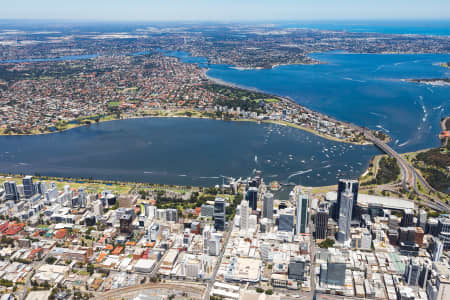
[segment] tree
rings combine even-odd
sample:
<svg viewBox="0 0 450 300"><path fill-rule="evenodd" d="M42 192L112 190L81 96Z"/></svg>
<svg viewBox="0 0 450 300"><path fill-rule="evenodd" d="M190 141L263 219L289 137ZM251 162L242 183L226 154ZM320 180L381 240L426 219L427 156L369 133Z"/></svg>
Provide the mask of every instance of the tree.
<svg viewBox="0 0 450 300"><path fill-rule="evenodd" d="M57 259L54 257L50 256L46 258L45 261L47 264L54 264Z"/></svg>
<svg viewBox="0 0 450 300"><path fill-rule="evenodd" d="M331 239L327 239L317 245L321 248L328 248L333 246L335 242L335 241Z"/></svg>

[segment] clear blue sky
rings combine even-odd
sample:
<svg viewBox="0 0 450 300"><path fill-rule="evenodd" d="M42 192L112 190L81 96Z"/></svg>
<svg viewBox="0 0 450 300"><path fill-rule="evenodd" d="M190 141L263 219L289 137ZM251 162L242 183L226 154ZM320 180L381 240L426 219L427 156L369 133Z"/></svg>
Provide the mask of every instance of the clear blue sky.
<svg viewBox="0 0 450 300"><path fill-rule="evenodd" d="M381 19L450 19L450 0L445 0L0 0L0 19L66 19L75 20L158 21L203 20L216 21L263 20L294 20Z"/></svg>

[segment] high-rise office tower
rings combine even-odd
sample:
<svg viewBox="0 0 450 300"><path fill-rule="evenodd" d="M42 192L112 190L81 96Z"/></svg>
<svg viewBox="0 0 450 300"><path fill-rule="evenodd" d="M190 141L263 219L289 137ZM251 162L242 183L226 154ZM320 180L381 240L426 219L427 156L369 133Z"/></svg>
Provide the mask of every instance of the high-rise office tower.
<svg viewBox="0 0 450 300"><path fill-rule="evenodd" d="M346 242L350 237L350 230L352 217L353 203L354 203L353 199L354 195L351 190L347 190L342 193L341 198L339 216L338 223L338 227L337 240L342 243Z"/></svg>
<svg viewBox="0 0 450 300"><path fill-rule="evenodd" d="M166 221L170 221L177 222L178 220L177 209L171 208L167 208L165 212L166 212Z"/></svg>
<svg viewBox="0 0 450 300"><path fill-rule="evenodd" d="M333 218L337 221L338 221L340 210L341 201L342 195L346 190L350 190L353 195L352 214L352 216L357 214L355 210L357 206L357 199L359 186L359 182L356 180L354 180L340 179L338 183L337 200L334 209L334 213Z"/></svg>
<svg viewBox="0 0 450 300"><path fill-rule="evenodd" d="M426 288L426 284L429 279L430 279L432 270L432 266L424 261L422 264L420 272L419 277L418 283L421 288L424 289Z"/></svg>
<svg viewBox="0 0 450 300"><path fill-rule="evenodd" d="M272 193L265 193L263 199L263 217L268 219L272 221L273 219L273 213L274 201L274 197Z"/></svg>
<svg viewBox="0 0 450 300"><path fill-rule="evenodd" d="M413 226L413 222L414 214L412 210L410 209L405 209L403 215L401 222L401 227L411 227Z"/></svg>
<svg viewBox="0 0 450 300"><path fill-rule="evenodd" d="M5 183L4 181L5 196L6 200L11 200L16 201L20 199L20 198L17 186L15 181L6 181Z"/></svg>
<svg viewBox="0 0 450 300"><path fill-rule="evenodd" d="M404 276L405 278L406 283L411 286L415 286L418 284L420 273L420 267L419 262L415 259L411 259L406 267Z"/></svg>
<svg viewBox="0 0 450 300"><path fill-rule="evenodd" d="M427 213L424 209L420 209L419 212L418 218L418 222L417 226L418 226L425 230L425 228L427 220Z"/></svg>
<svg viewBox="0 0 450 300"><path fill-rule="evenodd" d="M224 231L225 227L226 206L226 203L224 198L217 197L216 199L215 197L214 208L214 228L218 231Z"/></svg>
<svg viewBox="0 0 450 300"><path fill-rule="evenodd" d="M450 217L443 215L438 218L438 225L437 230L439 239L440 239L443 244L443 247L444 251L450 250Z"/></svg>
<svg viewBox="0 0 450 300"><path fill-rule="evenodd" d="M306 233L308 225L308 216L309 198L306 194L300 191L296 194L296 234L305 233Z"/></svg>
<svg viewBox="0 0 450 300"><path fill-rule="evenodd" d="M426 234L430 234L436 237L438 236L439 232L439 223L437 219L435 218L428 218L427 221L425 228L425 232Z"/></svg>
<svg viewBox="0 0 450 300"><path fill-rule="evenodd" d="M315 228L315 238L318 239L325 239L326 237L327 230L328 224L328 213L326 209L320 208L322 209L319 209L314 218Z"/></svg>
<svg viewBox="0 0 450 300"><path fill-rule="evenodd" d="M432 258L433 262L438 262L441 258L443 251L443 243L437 237L433 237L432 240Z"/></svg>
<svg viewBox="0 0 450 300"><path fill-rule="evenodd" d="M26 176L23 179L24 193L25 197L28 198L29 198L35 194L34 189L33 180L32 176Z"/></svg>
<svg viewBox="0 0 450 300"><path fill-rule="evenodd" d="M247 189L246 199L249 203L249 207L253 210L256 210L257 208L258 192L258 188L256 187L249 187L248 191Z"/></svg>
<svg viewBox="0 0 450 300"><path fill-rule="evenodd" d="M291 214L280 214L278 220L278 231L281 231L292 232L293 228L293 224L294 216Z"/></svg>
<svg viewBox="0 0 450 300"><path fill-rule="evenodd" d="M93 207L94 215L98 216L102 216L103 214L103 209L104 209L101 201L99 200L98 200L93 203Z"/></svg>
<svg viewBox="0 0 450 300"><path fill-rule="evenodd" d="M40 194L43 195L45 195L48 190L47 183L43 181L38 181L40 182L37 182L35 186L36 186L36 187L35 191Z"/></svg>
<svg viewBox="0 0 450 300"><path fill-rule="evenodd" d="M86 207L87 205L87 194L84 187L79 187L78 190L78 196L80 204L80 207Z"/></svg>
<svg viewBox="0 0 450 300"><path fill-rule="evenodd" d="M291 279L299 281L305 281L305 269L306 263L304 258L302 257L296 257L292 259L291 259L289 264L288 267L288 278Z"/></svg>
<svg viewBox="0 0 450 300"><path fill-rule="evenodd" d="M344 286L345 282L346 262L343 256L334 254L329 256L325 269L326 269L324 276L322 274L322 267L321 270L321 282L322 280L322 276L326 283L335 285Z"/></svg>
<svg viewBox="0 0 450 300"><path fill-rule="evenodd" d="M244 200L243 199L240 205L240 226L241 230L243 230L247 231L249 227L249 206L248 201Z"/></svg>

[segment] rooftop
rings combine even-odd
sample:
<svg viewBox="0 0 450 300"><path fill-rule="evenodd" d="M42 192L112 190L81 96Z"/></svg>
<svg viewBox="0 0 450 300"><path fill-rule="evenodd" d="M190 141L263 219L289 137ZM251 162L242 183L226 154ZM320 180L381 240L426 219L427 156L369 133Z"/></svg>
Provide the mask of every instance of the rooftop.
<svg viewBox="0 0 450 300"><path fill-rule="evenodd" d="M389 209L403 210L410 209L414 209L414 202L409 200L390 197L377 196L358 193L357 205L364 207L377 207Z"/></svg>

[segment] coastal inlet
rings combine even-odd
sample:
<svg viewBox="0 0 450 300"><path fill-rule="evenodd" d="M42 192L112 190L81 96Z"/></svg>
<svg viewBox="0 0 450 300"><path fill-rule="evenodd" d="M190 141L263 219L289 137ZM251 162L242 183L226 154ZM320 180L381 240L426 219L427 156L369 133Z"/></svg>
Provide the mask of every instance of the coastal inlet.
<svg viewBox="0 0 450 300"><path fill-rule="evenodd" d="M106 179L183 185L210 186L222 183L222 176L236 178L250 176L255 169L262 171L266 182L274 181L289 182L310 186L320 186L336 184L337 178L356 178L365 171L372 156L380 153L373 145L363 146L331 141L298 129L274 124L259 124L251 122L231 122L202 119L174 118L148 118L105 122L53 134L32 136L0 136L0 173L22 173L66 177Z"/></svg>

